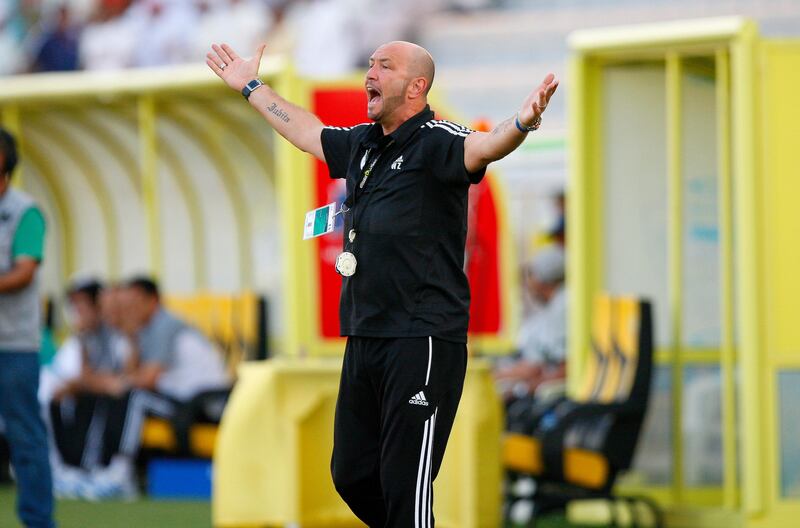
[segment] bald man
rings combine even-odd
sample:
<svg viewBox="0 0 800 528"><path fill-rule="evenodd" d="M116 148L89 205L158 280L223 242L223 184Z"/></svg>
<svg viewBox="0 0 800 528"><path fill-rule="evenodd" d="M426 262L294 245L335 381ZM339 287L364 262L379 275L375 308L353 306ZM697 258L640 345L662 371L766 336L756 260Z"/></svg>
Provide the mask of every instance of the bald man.
<svg viewBox="0 0 800 528"><path fill-rule="evenodd" d="M470 292L464 270L468 187L481 181L487 165L513 151L541 121L541 115L559 83L551 73L529 94L517 112L489 133L476 132L455 123L435 118L426 101L435 74L434 61L426 50L409 42L389 42L371 55L365 81L369 122L350 128L324 126L316 116L284 99L258 79L258 68L264 47L259 47L252 59L242 59L228 45L213 45L206 64L232 88L242 93L276 131L298 148L327 163L331 177L346 179L343 250L336 259L336 269L343 278L340 305L341 334L347 337L334 429L334 445L331 468L336 489L358 517L370 527L433 528L432 483L438 472L461 395L466 368Z"/></svg>

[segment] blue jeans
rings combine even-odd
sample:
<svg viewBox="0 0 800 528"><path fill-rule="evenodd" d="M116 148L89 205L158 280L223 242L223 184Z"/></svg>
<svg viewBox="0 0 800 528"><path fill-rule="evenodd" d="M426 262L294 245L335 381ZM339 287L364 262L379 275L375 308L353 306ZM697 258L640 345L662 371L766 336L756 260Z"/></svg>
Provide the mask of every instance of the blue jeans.
<svg viewBox="0 0 800 528"><path fill-rule="evenodd" d="M17 513L25 528L54 528L53 513L52 477L49 461L46 429L40 413L40 408L37 396L39 381L39 359L37 353L27 352L8 352L0 351L0 413L5 423L5 433L10 447L11 461L17 480Z"/></svg>

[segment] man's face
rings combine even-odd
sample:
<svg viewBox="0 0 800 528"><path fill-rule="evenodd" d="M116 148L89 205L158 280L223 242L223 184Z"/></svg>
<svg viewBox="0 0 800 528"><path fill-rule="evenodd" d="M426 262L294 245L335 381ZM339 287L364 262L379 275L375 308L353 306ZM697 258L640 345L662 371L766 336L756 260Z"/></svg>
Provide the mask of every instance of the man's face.
<svg viewBox="0 0 800 528"><path fill-rule="evenodd" d="M70 315L75 332L82 333L92 331L100 324L100 308L91 300L90 296L84 293L78 292L70 295L69 299Z"/></svg>
<svg viewBox="0 0 800 528"><path fill-rule="evenodd" d="M406 91L409 83L406 57L407 53L395 44L388 44L378 48L369 59L370 66L366 75L365 84L368 100L367 114L372 121L379 121L383 118L390 115L398 108L404 105L406 101Z"/></svg>
<svg viewBox="0 0 800 528"><path fill-rule="evenodd" d="M546 303L549 299L551 288L549 284L539 281L535 274L529 270L526 277L527 286L530 294L537 303Z"/></svg>
<svg viewBox="0 0 800 528"><path fill-rule="evenodd" d="M145 326L156 309L157 309L158 301L138 288L132 287L127 287L120 290L119 294L119 306L121 313L121 322L123 327L129 331L137 331Z"/></svg>

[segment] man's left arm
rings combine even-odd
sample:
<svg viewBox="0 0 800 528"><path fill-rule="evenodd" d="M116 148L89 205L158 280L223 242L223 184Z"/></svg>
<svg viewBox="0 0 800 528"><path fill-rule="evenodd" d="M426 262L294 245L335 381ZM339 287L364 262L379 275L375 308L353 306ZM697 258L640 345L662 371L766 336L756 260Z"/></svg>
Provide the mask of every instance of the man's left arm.
<svg viewBox="0 0 800 528"><path fill-rule="evenodd" d="M471 173L482 169L492 162L503 158L517 148L525 139L527 132L519 130L518 125L527 128L540 121L541 116L558 85L558 81L553 74L548 74L538 88L531 92L524 102L519 112L498 125L490 132L473 132L464 141L464 162L466 170Z"/></svg>
<svg viewBox="0 0 800 528"><path fill-rule="evenodd" d="M20 220L12 245L12 258L14 263L11 269L0 276L0 293L8 293L27 287L33 280L37 269L43 257L44 249L45 223L43 215L35 206L25 212Z"/></svg>

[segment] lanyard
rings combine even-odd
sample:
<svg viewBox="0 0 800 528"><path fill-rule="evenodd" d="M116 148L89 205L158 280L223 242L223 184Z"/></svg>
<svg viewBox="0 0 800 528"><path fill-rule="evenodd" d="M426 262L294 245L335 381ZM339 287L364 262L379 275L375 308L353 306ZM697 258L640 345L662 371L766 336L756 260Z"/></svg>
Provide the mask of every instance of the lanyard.
<svg viewBox="0 0 800 528"><path fill-rule="evenodd" d="M355 234L356 228L356 201L358 196L362 194L369 178L378 161L383 155L394 143L394 139L392 139L378 152L368 164L367 168L362 174L361 180L354 187L351 193L346 198L342 207L343 212L353 211L353 216L350 232ZM376 184L377 186L371 192L362 206L362 212L365 209L383 181ZM368 159L372 149L368 149L365 154L365 159Z"/></svg>

